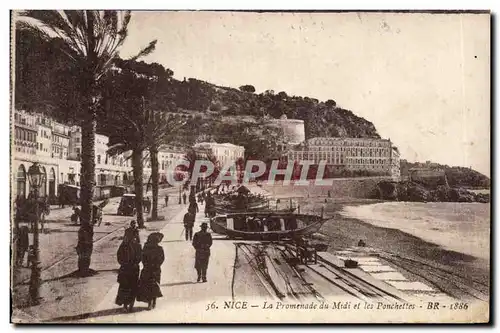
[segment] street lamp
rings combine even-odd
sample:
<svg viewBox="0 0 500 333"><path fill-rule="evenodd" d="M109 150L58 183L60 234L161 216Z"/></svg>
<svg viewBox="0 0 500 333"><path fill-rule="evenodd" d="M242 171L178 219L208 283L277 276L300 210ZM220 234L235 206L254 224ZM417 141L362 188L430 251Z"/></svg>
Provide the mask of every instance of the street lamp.
<svg viewBox="0 0 500 333"><path fill-rule="evenodd" d="M31 274L29 290L31 304L36 305L40 303L40 295L39 291L41 282L41 274L39 254L39 212L38 191L44 182L46 177L44 172L41 169L39 163L35 162L28 170L28 177L30 188L33 192L33 200L35 204L35 215L33 241L34 260L31 264Z"/></svg>

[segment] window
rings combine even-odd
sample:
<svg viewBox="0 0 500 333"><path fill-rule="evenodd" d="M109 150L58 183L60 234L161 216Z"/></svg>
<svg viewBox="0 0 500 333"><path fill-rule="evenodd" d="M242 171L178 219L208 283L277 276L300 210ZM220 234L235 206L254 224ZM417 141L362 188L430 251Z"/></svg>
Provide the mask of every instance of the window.
<svg viewBox="0 0 500 333"><path fill-rule="evenodd" d="M100 164L101 162L101 155L97 155L97 163Z"/></svg>

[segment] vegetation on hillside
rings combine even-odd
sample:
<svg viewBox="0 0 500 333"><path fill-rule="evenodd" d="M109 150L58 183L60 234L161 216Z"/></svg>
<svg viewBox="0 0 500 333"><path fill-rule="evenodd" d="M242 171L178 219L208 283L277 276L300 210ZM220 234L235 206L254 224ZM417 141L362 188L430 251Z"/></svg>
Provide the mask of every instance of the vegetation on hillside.
<svg viewBox="0 0 500 333"><path fill-rule="evenodd" d="M428 162L424 163L416 162L412 163L402 158L401 163L401 174L402 178L406 178L409 173L409 169L414 168L419 168L442 169L444 170L448 183L449 187L478 188L490 188L490 178L470 168L451 166Z"/></svg>

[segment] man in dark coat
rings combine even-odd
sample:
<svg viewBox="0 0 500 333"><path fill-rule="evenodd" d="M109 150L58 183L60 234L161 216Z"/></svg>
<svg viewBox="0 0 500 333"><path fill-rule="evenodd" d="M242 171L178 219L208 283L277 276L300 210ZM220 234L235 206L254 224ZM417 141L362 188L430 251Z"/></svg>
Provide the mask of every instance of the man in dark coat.
<svg viewBox="0 0 500 333"><path fill-rule="evenodd" d="M204 281L202 282L207 282L206 275L209 261L210 253L210 248L212 244L212 239L211 234L206 231L208 227L207 223L201 223L201 230L194 235L192 244L196 251L195 256L195 267L198 275L197 282Z"/></svg>
<svg viewBox="0 0 500 333"><path fill-rule="evenodd" d="M184 216L183 223L184 221L185 233L185 237L186 241L188 240L192 240L193 236L193 230L195 219L195 214L194 214L190 211L188 211Z"/></svg>
<svg viewBox="0 0 500 333"><path fill-rule="evenodd" d="M169 197L167 193L165 196L165 207L169 206L168 205Z"/></svg>
<svg viewBox="0 0 500 333"><path fill-rule="evenodd" d="M190 202L190 204L188 208L188 211L192 213L194 215L199 212L199 208L197 203L194 201L195 202Z"/></svg>
<svg viewBox="0 0 500 333"><path fill-rule="evenodd" d="M214 217L216 212L215 209L215 201L213 197L209 193L207 196L205 203L205 217Z"/></svg>
<svg viewBox="0 0 500 333"><path fill-rule="evenodd" d="M186 204L187 196L185 192L184 192L182 197L183 199L183 203Z"/></svg>

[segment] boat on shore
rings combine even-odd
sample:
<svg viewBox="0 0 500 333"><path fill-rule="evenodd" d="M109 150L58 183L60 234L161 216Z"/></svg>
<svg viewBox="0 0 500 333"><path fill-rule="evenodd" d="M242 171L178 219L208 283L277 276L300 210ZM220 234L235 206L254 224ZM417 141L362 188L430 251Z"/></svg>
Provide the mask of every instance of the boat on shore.
<svg viewBox="0 0 500 333"><path fill-rule="evenodd" d="M297 239L318 232L326 220L321 216L302 214L297 214L289 212L268 212L261 211L255 212L234 213L216 216L210 220L210 226L213 232L220 234L226 235L231 239L259 240L260 241L274 241L286 239Z"/></svg>

